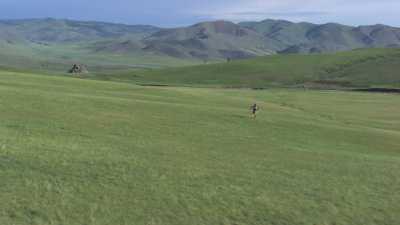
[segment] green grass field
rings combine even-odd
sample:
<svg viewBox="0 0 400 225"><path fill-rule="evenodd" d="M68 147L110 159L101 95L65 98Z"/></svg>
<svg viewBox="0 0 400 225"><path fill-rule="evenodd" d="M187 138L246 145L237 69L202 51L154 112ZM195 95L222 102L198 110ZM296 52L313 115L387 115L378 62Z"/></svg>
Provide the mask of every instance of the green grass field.
<svg viewBox="0 0 400 225"><path fill-rule="evenodd" d="M104 79L145 84L163 84L179 86L183 85L196 86L231 87L249 87L254 88L277 87L292 87L305 86L313 88L338 88L361 87L400 87L400 77L398 72L400 69L400 49L361 49L352 51L327 54L295 55L276 55L245 60L240 60L227 63L221 63L183 67L149 70L99 76Z"/></svg>
<svg viewBox="0 0 400 225"><path fill-rule="evenodd" d="M308 91L277 89L258 91L231 89L141 87L131 84L107 82L6 72L0 73L0 224L9 225L101 225L118 224L169 225L205 224L234 225L264 224L269 225L396 225L400 223L400 95L329 91ZM256 101L263 107L256 120L250 119L248 107Z"/></svg>

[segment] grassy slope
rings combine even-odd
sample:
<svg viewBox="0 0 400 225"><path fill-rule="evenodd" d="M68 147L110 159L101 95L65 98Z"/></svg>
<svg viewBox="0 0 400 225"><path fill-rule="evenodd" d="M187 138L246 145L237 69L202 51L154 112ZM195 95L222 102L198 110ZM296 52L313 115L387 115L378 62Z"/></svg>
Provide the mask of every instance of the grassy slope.
<svg viewBox="0 0 400 225"><path fill-rule="evenodd" d="M222 86L245 87L291 86L302 85L305 83L314 86L322 85L319 83L331 83L341 86L400 86L400 77L398 73L400 66L400 50L396 49L366 49L332 54L316 55L278 55L234 62L187 67L145 71L119 75L112 75L107 77L115 80L130 81L145 83L156 83L178 85L201 85Z"/></svg>
<svg viewBox="0 0 400 225"><path fill-rule="evenodd" d="M156 68L174 66L187 66L200 63L200 61L185 59L180 59L159 55L147 53L118 54L95 52L88 50L86 45L75 44L73 45L56 45L46 46L35 44L8 44L0 41L0 66L12 69L41 71L48 72L65 72L69 70L74 63L86 64L91 72L99 72L112 71L114 72L120 70L125 71L140 68Z"/></svg>
<svg viewBox="0 0 400 225"><path fill-rule="evenodd" d="M179 59L159 54L148 53L141 50L141 45L136 49L125 49L121 52L116 51L117 49L107 49L107 51L100 51L92 46L106 47L108 43L115 44L129 40L135 41L143 38L159 30L159 28L148 26L130 26L118 24L64 20L46 19L35 19L31 20L24 20L0 21L0 66L4 67L40 71L65 72L71 68L72 64L77 63L86 64L92 72L102 71L112 69L121 68L125 70L135 68L156 68L172 66L189 65L197 64L201 60L189 59Z"/></svg>
<svg viewBox="0 0 400 225"><path fill-rule="evenodd" d="M5 72L0 72L0 224L58 224L63 225L102 224L332 224L341 225L398 224L400 217L399 173L400 169L400 98L394 95L341 92L273 90L265 91L138 87L133 85ZM254 101L259 102L263 110L256 121L249 119L247 107Z"/></svg>

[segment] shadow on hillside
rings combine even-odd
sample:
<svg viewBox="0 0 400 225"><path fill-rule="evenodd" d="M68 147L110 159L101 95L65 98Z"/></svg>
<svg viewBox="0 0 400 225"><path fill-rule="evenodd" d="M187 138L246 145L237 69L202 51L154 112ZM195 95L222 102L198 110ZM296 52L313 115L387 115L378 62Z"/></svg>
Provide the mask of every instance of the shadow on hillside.
<svg viewBox="0 0 400 225"><path fill-rule="evenodd" d="M353 91L365 92L378 93L396 93L400 94L400 89L390 88L364 88L362 89L353 89Z"/></svg>

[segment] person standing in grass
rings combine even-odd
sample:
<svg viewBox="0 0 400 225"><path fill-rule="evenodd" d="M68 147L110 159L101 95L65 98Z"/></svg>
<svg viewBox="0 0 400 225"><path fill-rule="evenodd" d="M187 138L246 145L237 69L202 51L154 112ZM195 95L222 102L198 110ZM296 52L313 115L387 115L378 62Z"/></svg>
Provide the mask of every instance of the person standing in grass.
<svg viewBox="0 0 400 225"><path fill-rule="evenodd" d="M257 113L260 109L258 105L256 103L251 106L252 118L255 119L257 115Z"/></svg>

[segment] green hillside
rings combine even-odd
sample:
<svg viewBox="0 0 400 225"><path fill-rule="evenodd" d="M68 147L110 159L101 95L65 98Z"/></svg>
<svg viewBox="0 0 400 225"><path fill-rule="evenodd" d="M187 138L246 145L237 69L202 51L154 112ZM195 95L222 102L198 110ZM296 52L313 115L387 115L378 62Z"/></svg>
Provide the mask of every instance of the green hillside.
<svg viewBox="0 0 400 225"><path fill-rule="evenodd" d="M30 42L47 45L50 44L62 44L69 43L90 42L98 40L111 39L135 39L139 40L150 35L155 32L159 31L161 28L143 25L130 25L100 22L80 21L48 18L46 19L35 19L13 20L0 20L0 39L4 39L16 42Z"/></svg>
<svg viewBox="0 0 400 225"><path fill-rule="evenodd" d="M275 224L396 225L400 219L400 173L400 97L395 95L326 91L282 90L261 91L195 88L171 88L141 87L129 84L5 72L0 72L0 224L32 225L133 224L141 225L158 224L162 225L213 224ZM262 109L256 120L250 119L248 109L252 102L258 102Z"/></svg>
<svg viewBox="0 0 400 225"><path fill-rule="evenodd" d="M228 87L242 87L259 88L275 86L328 88L359 87L379 86L396 87L400 86L400 49L363 49L331 54L295 55L278 55L258 58L247 60L241 60L223 63L176 68L139 71L117 75L113 74L99 76L104 79L108 79L146 84L187 85L219 86Z"/></svg>
<svg viewBox="0 0 400 225"><path fill-rule="evenodd" d="M237 59L268 55L278 53L301 53L305 54L314 53L321 53L345 51L361 48L392 48L400 46L400 29L393 27L382 25L363 26L355 27L332 23L323 24L297 23L281 20L265 20L258 22L246 22L235 24L228 21L218 21L201 23L187 27L172 29L164 29L151 35L144 39L144 43L148 46L147 50L150 50L172 56L184 58L191 57L203 59L224 58L233 58Z"/></svg>
<svg viewBox="0 0 400 225"><path fill-rule="evenodd" d="M123 70L139 68L155 68L171 66L193 65L199 63L201 60L176 58L161 54L143 51L140 40L162 29L153 26L137 25L129 25L98 22L75 21L71 20L45 19L28 19L26 20L0 20L0 66L21 70L27 69L28 70L64 73L70 69L73 64L77 63L87 65L90 72Z"/></svg>
<svg viewBox="0 0 400 225"><path fill-rule="evenodd" d="M268 19L260 22L250 22L238 23L243 27L249 28L261 33L267 38L277 41L281 43L278 53L314 53L333 52L350 50L360 48L365 48L400 47L400 29L380 24L367 26L361 26L355 27L343 25L335 23L320 24L304 23L306 22L297 23L281 20L272 20Z"/></svg>
<svg viewBox="0 0 400 225"><path fill-rule="evenodd" d="M97 72L127 70L146 68L161 68L173 66L181 66L198 64L203 61L192 59L182 59L150 53L132 52L126 52L122 53L117 51L111 52L98 51L97 48L107 49L109 45L105 44L100 47L97 43L87 45L75 44L51 45L45 46L32 43L28 44L13 44L5 43L0 41L0 67L5 67L18 70L30 70L44 72L49 72L66 73L74 63L86 64L90 72ZM121 48L127 48L127 45L122 45Z"/></svg>
<svg viewBox="0 0 400 225"><path fill-rule="evenodd" d="M277 54L298 53L304 54L346 51L359 48L393 48L400 47L400 28L382 25L362 26L355 27L332 23L325 24L297 23L280 20L267 20L256 22L235 23L227 21L213 21L199 23L191 26L168 29L145 25L129 25L100 22L80 21L47 18L49 19L0 20L0 66L18 67L23 66L36 69L63 72L74 63L86 64L93 67L96 72L103 69L110 70L116 67L125 69L134 68L154 68L198 64L204 62L213 62L228 59L240 59ZM26 61L27 65L20 65L20 61Z"/></svg>
<svg viewBox="0 0 400 225"><path fill-rule="evenodd" d="M274 40L279 40L281 44L280 48L286 48L289 46L296 45L308 42L307 33L310 30L318 26L310 23L293 23L288 21L280 20L272 20L268 19L260 22L243 22L239 24L243 27L246 27L254 30L260 33L265 36L270 38Z"/></svg>
<svg viewBox="0 0 400 225"><path fill-rule="evenodd" d="M198 58L206 60L214 59L239 58L247 58L262 55L269 55L275 53L281 44L275 40L269 39L257 32L228 21L216 21L214 22L206 22L187 27L162 30L151 35L143 41L146 46L145 50L155 52L160 52L166 55L182 58Z"/></svg>

